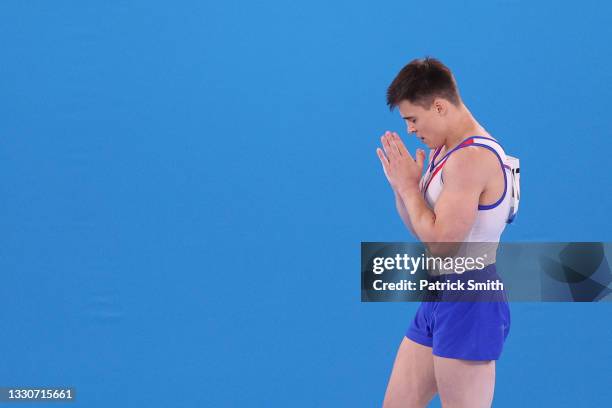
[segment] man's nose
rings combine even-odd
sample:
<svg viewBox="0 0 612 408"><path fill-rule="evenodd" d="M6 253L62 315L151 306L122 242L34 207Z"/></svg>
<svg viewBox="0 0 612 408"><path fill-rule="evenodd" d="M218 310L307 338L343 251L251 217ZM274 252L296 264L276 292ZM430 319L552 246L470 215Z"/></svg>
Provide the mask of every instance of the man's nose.
<svg viewBox="0 0 612 408"><path fill-rule="evenodd" d="M411 124L409 124L408 127L408 132L411 133L415 133L416 131L415 127Z"/></svg>

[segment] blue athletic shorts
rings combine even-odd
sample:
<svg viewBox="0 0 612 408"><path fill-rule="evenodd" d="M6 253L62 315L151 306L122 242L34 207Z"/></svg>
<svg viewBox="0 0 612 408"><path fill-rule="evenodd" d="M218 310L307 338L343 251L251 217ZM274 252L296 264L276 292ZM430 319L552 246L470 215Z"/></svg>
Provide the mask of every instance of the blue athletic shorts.
<svg viewBox="0 0 612 408"><path fill-rule="evenodd" d="M433 292L421 304L411 325L406 333L406 337L424 346L431 347L434 355L442 357L469 360L496 360L500 357L505 340L508 335L511 321L509 307L506 294L504 290L480 291L443 291ZM467 271L462 274L443 275L438 279L443 282L447 280L468 282L470 279L476 282L501 281L496 271L495 264L491 264L480 270Z"/></svg>

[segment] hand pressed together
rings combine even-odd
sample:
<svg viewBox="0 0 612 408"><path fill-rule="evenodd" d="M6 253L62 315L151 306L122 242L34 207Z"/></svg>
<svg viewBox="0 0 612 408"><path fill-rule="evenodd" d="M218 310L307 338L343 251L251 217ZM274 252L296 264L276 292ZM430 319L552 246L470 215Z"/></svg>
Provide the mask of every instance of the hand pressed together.
<svg viewBox="0 0 612 408"><path fill-rule="evenodd" d="M407 190L418 190L419 182L422 174L425 157L425 152L421 149L417 149L415 160L410 154L397 133L387 131L381 138L382 145L384 150L377 148L377 154L382 164L384 172L394 191L399 192Z"/></svg>

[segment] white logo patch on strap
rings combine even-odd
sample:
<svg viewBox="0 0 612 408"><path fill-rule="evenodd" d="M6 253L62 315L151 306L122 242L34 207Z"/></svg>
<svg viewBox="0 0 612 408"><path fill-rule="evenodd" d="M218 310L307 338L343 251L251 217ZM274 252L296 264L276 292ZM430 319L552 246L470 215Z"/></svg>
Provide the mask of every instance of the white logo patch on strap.
<svg viewBox="0 0 612 408"><path fill-rule="evenodd" d="M508 217L507 223L511 223L514 219L518 211L520 198L520 161L518 158L510 156L506 156L506 164L510 169L511 176L510 178L511 184L510 188L511 194L511 202L509 218Z"/></svg>

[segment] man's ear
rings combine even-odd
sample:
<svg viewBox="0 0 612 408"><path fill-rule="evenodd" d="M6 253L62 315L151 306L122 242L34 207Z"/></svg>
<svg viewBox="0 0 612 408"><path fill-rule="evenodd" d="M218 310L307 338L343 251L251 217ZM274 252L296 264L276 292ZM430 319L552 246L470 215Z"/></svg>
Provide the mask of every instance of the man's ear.
<svg viewBox="0 0 612 408"><path fill-rule="evenodd" d="M433 108L436 113L441 116L445 116L448 111L448 102L445 100L440 98L436 98L433 103Z"/></svg>

